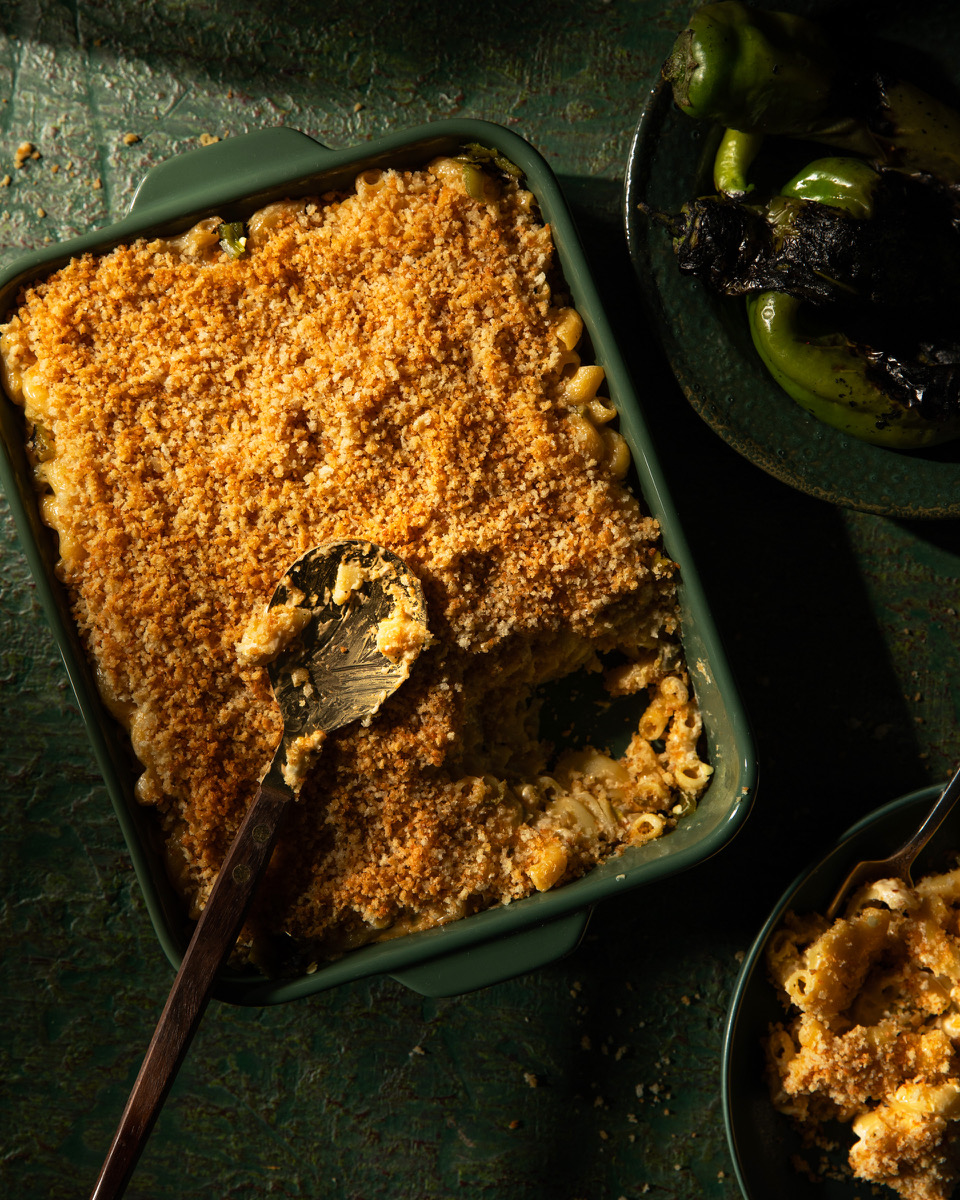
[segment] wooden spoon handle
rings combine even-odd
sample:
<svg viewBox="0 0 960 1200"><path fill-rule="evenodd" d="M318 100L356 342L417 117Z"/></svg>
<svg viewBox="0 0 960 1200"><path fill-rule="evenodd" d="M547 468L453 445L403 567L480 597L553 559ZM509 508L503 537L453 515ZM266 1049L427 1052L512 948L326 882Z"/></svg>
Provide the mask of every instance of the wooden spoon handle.
<svg viewBox="0 0 960 1200"><path fill-rule="evenodd" d="M215 978L233 948L251 902L256 883L268 863L291 792L266 781L259 788L223 864L185 953L90 1200L111 1200L122 1195L207 1006Z"/></svg>

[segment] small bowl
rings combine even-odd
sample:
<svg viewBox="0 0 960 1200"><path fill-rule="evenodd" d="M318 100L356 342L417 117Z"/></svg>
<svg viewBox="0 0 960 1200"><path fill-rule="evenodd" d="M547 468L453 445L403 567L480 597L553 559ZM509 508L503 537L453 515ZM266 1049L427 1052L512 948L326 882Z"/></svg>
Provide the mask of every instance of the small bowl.
<svg viewBox="0 0 960 1200"><path fill-rule="evenodd" d="M666 837L626 851L571 884L437 928L361 948L296 979L269 979L252 971L224 970L214 995L239 1004L266 1004L289 1000L370 975L386 973L423 994L438 996L465 992L542 965L573 949L582 937L593 903L696 865L720 849L738 830L753 803L756 769L750 730L648 431L558 183L540 153L515 133L485 121L453 120L391 134L358 147L334 151L289 127L264 129L183 154L151 168L138 189L130 213L117 224L22 258L0 273L0 314L11 310L21 288L84 252L101 253L141 235L172 235L215 213L226 221L242 219L269 201L351 187L358 173L371 168L421 166L437 155L456 153L465 142L494 147L521 168L552 231L561 268L619 412L620 429L634 456L632 483L661 524L668 553L683 565L679 597L686 657L703 712L707 754L715 772L697 811ZM167 877L152 812L137 804L132 791L137 772L127 737L106 711L98 693L55 574L56 540L41 522L24 450L22 412L0 392L0 475L46 613L58 643L161 944L172 964L178 966L190 934L182 903ZM630 730L624 717L618 727L608 722L602 736L613 746L625 747ZM578 721L584 705L571 700L569 716Z"/></svg>
<svg viewBox="0 0 960 1200"><path fill-rule="evenodd" d="M725 1024L722 1060L722 1100L728 1143L744 1200L810 1200L812 1183L792 1167L791 1157L802 1150L800 1137L788 1118L773 1108L766 1082L762 1042L771 1024L784 1019L785 1011L766 972L765 955L767 944L780 927L786 912L823 912L847 873L857 861L886 857L908 838L943 788L931 786L894 800L865 817L845 833L836 846L806 870L786 891L753 943L738 975ZM960 808L955 808L918 858L913 871L914 879L942 868L950 852L960 850ZM828 1179L817 1187L817 1195L825 1200L854 1200L869 1191L869 1184ZM844 1147L855 1141L847 1126L837 1125L836 1129L849 1135ZM844 1149L838 1161L847 1160Z"/></svg>

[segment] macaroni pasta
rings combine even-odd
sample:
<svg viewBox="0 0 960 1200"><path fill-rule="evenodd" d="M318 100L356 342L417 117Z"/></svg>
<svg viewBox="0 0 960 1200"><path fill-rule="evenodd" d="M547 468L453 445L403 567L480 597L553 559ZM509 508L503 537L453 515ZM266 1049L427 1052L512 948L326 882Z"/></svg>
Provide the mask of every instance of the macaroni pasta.
<svg viewBox="0 0 960 1200"><path fill-rule="evenodd" d="M850 1123L856 1139L849 1152L849 1166L858 1179L886 1185L908 1200L947 1200L958 1178L958 1138L960 1115L960 871L923 878L913 889L898 880L885 880L859 890L843 918L831 924L817 915L799 917L791 913L770 942L767 955L769 969L791 1017L773 1028L766 1043L773 1103L814 1139L825 1139L824 1123L833 1119Z"/></svg>

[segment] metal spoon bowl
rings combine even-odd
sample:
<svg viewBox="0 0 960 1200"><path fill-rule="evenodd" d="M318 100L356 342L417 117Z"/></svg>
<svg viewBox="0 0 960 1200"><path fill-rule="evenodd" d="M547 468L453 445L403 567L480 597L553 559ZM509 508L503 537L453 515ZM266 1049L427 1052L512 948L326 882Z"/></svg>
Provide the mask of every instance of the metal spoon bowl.
<svg viewBox="0 0 960 1200"><path fill-rule="evenodd" d="M855 864L844 879L825 911L826 918L831 922L838 917L848 898L860 887L881 879L899 878L912 887L911 868L916 858L943 823L960 798L960 767L925 816L915 831L895 852L885 858L864 860Z"/></svg>
<svg viewBox="0 0 960 1200"><path fill-rule="evenodd" d="M327 543L308 551L290 567L277 587L266 612L270 618L251 642L259 646L285 723L281 741L228 852L188 946L93 1191L91 1200L104 1200L122 1195L209 1001L216 975L231 953L251 903L256 885L269 861L284 816L326 734L355 720L370 718L405 679L427 636L424 599L419 583L399 557L371 543L354 539Z"/></svg>
<svg viewBox="0 0 960 1200"><path fill-rule="evenodd" d="M277 586L266 613L267 622L277 614L287 615L287 638L265 664L284 719L284 732L277 753L263 780L279 786L284 781L298 791L297 777L304 764L291 765L291 756L297 748L356 720L368 720L404 681L426 635L425 602L420 584L400 558L380 546L353 538L321 545L305 553L291 566ZM392 655L383 652L381 632L390 621L406 622L409 635L402 652Z"/></svg>

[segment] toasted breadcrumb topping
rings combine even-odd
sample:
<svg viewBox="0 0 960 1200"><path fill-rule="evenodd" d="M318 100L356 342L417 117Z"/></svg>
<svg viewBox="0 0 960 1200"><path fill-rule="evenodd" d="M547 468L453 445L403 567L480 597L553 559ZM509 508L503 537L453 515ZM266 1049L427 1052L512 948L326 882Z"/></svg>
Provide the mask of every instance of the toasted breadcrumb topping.
<svg viewBox="0 0 960 1200"><path fill-rule="evenodd" d="M127 726L143 769L137 795L159 811L177 881L198 912L282 729L264 667L236 647L291 562L317 543L340 538L370 539L404 558L423 585L433 640L370 727L354 725L327 737L261 888L246 934L259 949L282 930L317 955L439 923L564 882L624 845L666 832L692 807L710 772L694 753L700 722L678 652L673 566L658 549L658 527L596 452L587 453L561 386L569 355L557 332L552 241L527 193L509 180L474 200L450 170L386 171L360 193L271 205L251 219L245 253L235 258L218 246L216 217L177 239L147 239L76 259L26 292L1 342L7 382L31 423L45 519L60 533L60 571L105 699ZM616 650L633 666L618 670L617 691L648 689L646 724L620 760L587 747L552 761L537 737L532 689Z"/></svg>
<svg viewBox="0 0 960 1200"><path fill-rule="evenodd" d="M830 923L823 915L788 913L766 949L767 966L787 1013L785 1020L772 1025L766 1042L768 1078L774 1105L797 1123L806 1144L823 1147L838 1140L832 1122L849 1122L852 1133L847 1162L855 1179L883 1185L906 1200L949 1200L960 1178L960 868L943 874L924 876L914 887L896 877L864 885L852 896L844 916Z"/></svg>

